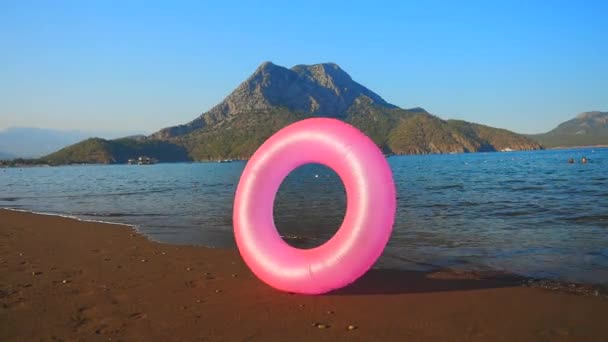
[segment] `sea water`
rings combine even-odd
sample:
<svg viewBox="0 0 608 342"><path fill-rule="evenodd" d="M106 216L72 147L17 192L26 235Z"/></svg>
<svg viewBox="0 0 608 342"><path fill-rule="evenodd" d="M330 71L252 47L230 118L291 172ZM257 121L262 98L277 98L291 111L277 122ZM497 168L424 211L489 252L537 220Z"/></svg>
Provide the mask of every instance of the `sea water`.
<svg viewBox="0 0 608 342"><path fill-rule="evenodd" d="M418 270L426 270L446 267L468 270L493 270L527 276L608 285L608 148L585 149L444 155L396 156L388 158L394 174L398 194L396 220L391 240L378 263L378 267ZM84 219L130 224L151 239L166 243L226 247L235 247L232 232L232 206L237 183L246 162L226 163L181 163L175 164L42 167L0 169L0 207L73 216ZM338 177L332 170L320 165L306 165L292 172L281 186L275 202L275 224L287 242L300 248L309 248L326 242L340 226L346 207L344 188ZM579 163L582 156L589 157L589 164ZM575 164L566 163L569 158L575 158Z"/></svg>

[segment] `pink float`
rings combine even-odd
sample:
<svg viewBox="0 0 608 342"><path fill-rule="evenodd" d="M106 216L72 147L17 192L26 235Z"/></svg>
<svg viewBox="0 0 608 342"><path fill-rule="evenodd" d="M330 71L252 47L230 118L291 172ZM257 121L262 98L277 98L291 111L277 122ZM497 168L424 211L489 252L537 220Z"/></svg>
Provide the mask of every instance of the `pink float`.
<svg viewBox="0 0 608 342"><path fill-rule="evenodd" d="M395 188L391 170L386 159L374 142L357 129L339 120L324 118L315 118L300 121L282 129L267 140L255 153L245 167L236 192L233 215L235 239L243 259L256 276L274 288L284 291L305 294L319 294L343 287L353 282L369 270L381 254L389 239L394 221L396 206ZM297 167L309 163L323 164L334 170L340 177L344 185L347 197L347 206L344 220L340 228L332 238L321 246L310 249L298 249L287 244L280 236L274 224L273 207L275 196L284 178Z"/></svg>

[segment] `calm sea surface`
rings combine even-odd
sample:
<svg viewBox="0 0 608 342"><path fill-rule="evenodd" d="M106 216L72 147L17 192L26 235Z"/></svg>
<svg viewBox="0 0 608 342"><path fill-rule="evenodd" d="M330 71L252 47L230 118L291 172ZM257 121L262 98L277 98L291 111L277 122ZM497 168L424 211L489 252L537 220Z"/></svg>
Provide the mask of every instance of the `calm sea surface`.
<svg viewBox="0 0 608 342"><path fill-rule="evenodd" d="M380 267L422 270L445 267L479 270L498 270L529 276L571 281L608 284L608 149L578 149L573 150L390 157L389 161L394 173L398 194L398 210L393 236L379 263ZM245 162L205 163L161 164L149 166L78 166L43 168L18 168L0 169L0 207L76 216L85 219L131 224L153 240L170 243L226 247L234 247L231 218L234 193ZM339 227L345 211L345 196L342 184L334 172L320 165L307 165L294 171L282 185L275 203L275 220L280 232L290 244L301 247L310 247L326 241ZM591 160L589 164L579 164L583 154ZM571 157L576 159L575 165L565 162Z"/></svg>

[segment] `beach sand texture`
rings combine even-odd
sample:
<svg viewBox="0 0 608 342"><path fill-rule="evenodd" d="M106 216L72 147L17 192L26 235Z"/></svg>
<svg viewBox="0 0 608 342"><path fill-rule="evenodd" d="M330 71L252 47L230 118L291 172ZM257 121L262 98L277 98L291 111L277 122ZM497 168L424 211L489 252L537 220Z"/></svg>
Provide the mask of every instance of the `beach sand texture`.
<svg viewBox="0 0 608 342"><path fill-rule="evenodd" d="M608 341L608 299L600 297L585 296L520 286L521 281L514 278L480 279L448 272L429 273L385 270L372 270L353 285L331 294L319 296L305 296L278 292L256 279L243 263L236 250L167 245L153 242L125 226L80 221L60 217L0 210L0 341L36 340L131 341L416 341L458 341Z"/></svg>

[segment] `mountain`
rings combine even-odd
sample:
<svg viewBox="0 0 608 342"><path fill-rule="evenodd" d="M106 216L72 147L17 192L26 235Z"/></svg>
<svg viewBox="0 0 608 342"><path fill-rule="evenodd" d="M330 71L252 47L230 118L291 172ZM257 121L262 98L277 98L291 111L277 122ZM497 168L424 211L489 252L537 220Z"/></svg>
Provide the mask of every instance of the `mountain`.
<svg viewBox="0 0 608 342"><path fill-rule="evenodd" d="M543 134L529 135L529 137L537 141L547 147L568 147L583 146L608 145L608 112L591 111L582 113L573 118L558 125L555 129Z"/></svg>
<svg viewBox="0 0 608 342"><path fill-rule="evenodd" d="M66 146L76 143L84 139L95 136L102 136L110 138L118 137L127 134L123 133L93 132L71 131L38 128L22 127L12 127L0 131L0 150L15 157L28 158L37 157L48 154Z"/></svg>
<svg viewBox="0 0 608 342"><path fill-rule="evenodd" d="M376 94L352 80L348 74L335 64L331 63L311 65L298 65L290 69L278 66L270 62L265 62L244 82L239 85L227 98L207 112L187 124L166 128L152 135L153 138L165 139L186 134L198 130L220 124L241 114L272 112L280 109L295 113L308 114L316 116L339 117L343 115L357 98L367 98L373 103L389 108L396 107L389 104Z"/></svg>
<svg viewBox="0 0 608 342"><path fill-rule="evenodd" d="M462 121L440 119L421 108L403 109L387 102L377 94L355 81L335 63L295 66L290 69L265 61L256 71L221 102L189 123L162 129L139 143L145 145L154 142L163 142L165 148L183 148L187 155L178 154L184 160L213 160L229 158L248 158L269 137L281 128L296 121L312 117L333 117L353 124L373 139L385 153L410 154L491 151L506 149L523 150L542 148L539 144L524 136L508 131ZM91 159L108 162L123 160L126 155L115 155L113 151L130 139L108 145L108 141L82 146L76 145L52 155L54 160L70 161L73 156L79 155L79 161L88 153L99 157ZM121 152L136 153L123 146ZM170 161L165 158L157 158L161 161Z"/></svg>
<svg viewBox="0 0 608 342"><path fill-rule="evenodd" d="M167 162L172 162L185 161L190 159L187 152L184 147L160 140L152 140L137 138L124 138L113 140L107 140L99 138L89 138L79 143L64 148L56 152L41 158L46 162L55 165L79 163L92 164L102 164L125 163L131 158L136 158L140 156L146 156Z"/></svg>

